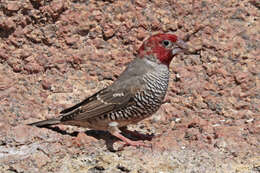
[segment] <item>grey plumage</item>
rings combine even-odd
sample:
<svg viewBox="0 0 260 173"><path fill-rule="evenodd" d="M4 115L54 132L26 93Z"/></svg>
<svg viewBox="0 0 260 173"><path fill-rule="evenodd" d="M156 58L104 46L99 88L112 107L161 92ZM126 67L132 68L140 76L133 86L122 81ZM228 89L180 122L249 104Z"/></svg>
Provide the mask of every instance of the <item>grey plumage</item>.
<svg viewBox="0 0 260 173"><path fill-rule="evenodd" d="M138 122L151 115L158 110L162 103L168 87L169 77L169 65L173 57L183 49L186 49L187 46L173 34L156 34L145 41L139 50L137 57L131 62L125 70L113 84L89 97L77 104L60 112L60 116L56 118L42 121L30 124L39 127L57 124L62 124L79 126L99 130L108 130L110 133L119 138L128 144L136 146L145 145L137 141L133 141L121 135L119 128L124 127L130 124Z"/></svg>
<svg viewBox="0 0 260 173"><path fill-rule="evenodd" d="M61 123L60 122L60 118L53 118L55 119L50 119L37 122L29 124L28 125L36 126L41 127L43 127L53 125Z"/></svg>
<svg viewBox="0 0 260 173"><path fill-rule="evenodd" d="M99 121L104 121L108 122L115 121L119 121L119 127L127 125L125 121L126 120L131 124L136 118L141 119L145 118L158 110L164 98L168 86L169 74L168 67L156 63L147 59L141 59L137 58L130 63L128 67L116 81L110 86L89 97L80 103L62 111L60 117L54 119L46 120L30 124L36 126L44 126L57 124L61 123L82 126L96 129L105 130L109 127L107 122L105 126L102 122L99 126ZM141 69L141 73L134 70L139 68ZM121 125L120 121L124 121ZM142 68L138 66L142 65ZM94 124L94 128L91 124Z"/></svg>

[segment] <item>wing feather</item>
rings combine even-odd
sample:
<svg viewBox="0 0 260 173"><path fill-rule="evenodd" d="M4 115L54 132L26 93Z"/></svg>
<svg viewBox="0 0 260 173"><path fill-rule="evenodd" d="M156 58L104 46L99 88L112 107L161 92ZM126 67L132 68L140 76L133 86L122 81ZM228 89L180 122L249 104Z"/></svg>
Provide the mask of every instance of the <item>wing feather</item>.
<svg viewBox="0 0 260 173"><path fill-rule="evenodd" d="M134 104L133 100L137 93L143 90L145 83L143 79L143 76L147 71L152 69L151 65L145 63L143 59L137 58L132 61L126 69L114 83L110 86L104 89L89 97L83 101L61 112L61 121L84 120L103 115L119 109L123 108L132 104ZM138 71L135 69L139 69Z"/></svg>
<svg viewBox="0 0 260 173"><path fill-rule="evenodd" d="M105 114L109 113L109 112L117 110L124 107L124 106L128 106L134 103L133 101L132 101L137 91L139 90L135 89L130 89L130 91L127 89L121 89L115 90L111 89L112 87L105 89L89 97L80 103L62 111L61 113L62 118L61 121L65 121L80 120L88 119Z"/></svg>

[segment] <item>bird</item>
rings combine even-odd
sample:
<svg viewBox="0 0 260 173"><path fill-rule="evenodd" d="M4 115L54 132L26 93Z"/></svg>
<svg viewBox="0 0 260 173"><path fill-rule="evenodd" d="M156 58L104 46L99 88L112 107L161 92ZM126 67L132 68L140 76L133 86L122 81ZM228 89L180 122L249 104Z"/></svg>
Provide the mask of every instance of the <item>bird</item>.
<svg viewBox="0 0 260 173"><path fill-rule="evenodd" d="M143 42L135 55L135 58L130 62L126 68L112 84L88 97L84 100L73 106L63 110L58 117L28 124L33 126L42 127L58 124L77 126L97 130L107 131L122 141L125 145L136 146L134 147L146 146L143 140L134 141L122 135L120 129L126 127L130 124L136 124L154 114L160 107L163 103L168 87L170 74L169 67L172 60L175 56L181 52L187 52L188 48L187 44L181 39L174 34L170 33L159 33L151 36Z"/></svg>

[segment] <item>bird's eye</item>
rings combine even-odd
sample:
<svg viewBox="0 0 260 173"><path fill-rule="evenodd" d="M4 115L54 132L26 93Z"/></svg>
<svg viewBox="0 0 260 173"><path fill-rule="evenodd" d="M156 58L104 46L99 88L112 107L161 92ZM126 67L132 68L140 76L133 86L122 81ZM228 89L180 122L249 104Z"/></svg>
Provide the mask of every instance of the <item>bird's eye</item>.
<svg viewBox="0 0 260 173"><path fill-rule="evenodd" d="M167 48L171 46L171 41L167 40L163 40L162 43L163 46Z"/></svg>

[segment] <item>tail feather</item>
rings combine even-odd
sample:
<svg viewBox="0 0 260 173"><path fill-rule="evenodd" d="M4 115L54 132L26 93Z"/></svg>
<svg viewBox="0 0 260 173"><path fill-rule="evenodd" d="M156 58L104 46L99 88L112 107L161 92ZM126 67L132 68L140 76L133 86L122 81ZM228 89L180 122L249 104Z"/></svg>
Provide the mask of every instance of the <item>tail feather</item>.
<svg viewBox="0 0 260 173"><path fill-rule="evenodd" d="M60 119L56 118L57 119L50 119L36 122L29 124L28 125L40 127L43 127L52 125L59 124L61 122Z"/></svg>

